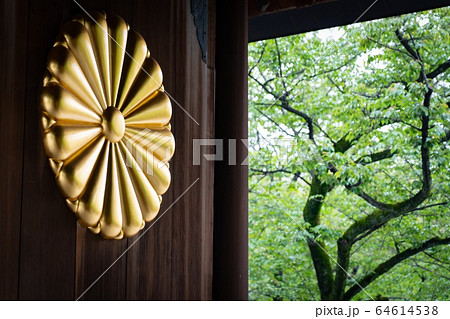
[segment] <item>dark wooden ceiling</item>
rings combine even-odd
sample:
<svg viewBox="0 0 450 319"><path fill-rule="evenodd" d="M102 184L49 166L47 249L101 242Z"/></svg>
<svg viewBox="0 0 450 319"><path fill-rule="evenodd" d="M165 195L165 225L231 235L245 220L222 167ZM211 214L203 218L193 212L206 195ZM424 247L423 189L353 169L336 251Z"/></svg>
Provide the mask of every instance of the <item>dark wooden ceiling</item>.
<svg viewBox="0 0 450 319"><path fill-rule="evenodd" d="M336 0L249 0L248 5L248 17L254 17L281 11L302 8L324 2L334 1Z"/></svg>
<svg viewBox="0 0 450 319"><path fill-rule="evenodd" d="M429 0L425 1L421 0L249 0L249 9L248 32L249 42L301 33L337 26L351 24L356 21L360 22L413 12L426 10L450 5L450 0Z"/></svg>

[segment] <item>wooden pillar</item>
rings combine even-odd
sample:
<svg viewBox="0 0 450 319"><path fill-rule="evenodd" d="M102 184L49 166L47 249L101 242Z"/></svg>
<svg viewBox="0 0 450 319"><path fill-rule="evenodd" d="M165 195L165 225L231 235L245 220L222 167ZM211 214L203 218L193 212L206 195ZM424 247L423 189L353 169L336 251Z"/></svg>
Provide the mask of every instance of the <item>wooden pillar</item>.
<svg viewBox="0 0 450 319"><path fill-rule="evenodd" d="M216 84L215 139L224 139L224 161L216 162L214 186L214 250L213 285L213 300L248 300L248 167L240 164L247 156L247 148L240 140L248 137L247 121L248 117L247 94L247 47L248 43L247 28L247 1L220 1L216 3ZM230 139L236 139L236 165L229 165L228 160L229 151L228 147Z"/></svg>
<svg viewBox="0 0 450 319"><path fill-rule="evenodd" d="M0 224L2 229L0 233L0 300L16 300L18 295L20 226L21 210L22 176L23 141L26 70L27 22L27 0L21 0L17 1L3 1L0 5L0 19L2 39L0 46L0 68L1 72L0 81L0 170L2 178L0 185Z"/></svg>

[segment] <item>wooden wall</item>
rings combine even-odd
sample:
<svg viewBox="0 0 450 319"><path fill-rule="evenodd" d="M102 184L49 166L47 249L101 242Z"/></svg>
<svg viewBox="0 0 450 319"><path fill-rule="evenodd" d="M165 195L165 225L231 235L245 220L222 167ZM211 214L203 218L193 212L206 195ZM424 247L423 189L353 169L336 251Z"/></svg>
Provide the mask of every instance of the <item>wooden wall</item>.
<svg viewBox="0 0 450 319"><path fill-rule="evenodd" d="M77 299L127 248L131 247L81 299L163 299L212 299L213 227L213 199L214 167L212 162L203 162L201 166L192 166L192 138L212 138L214 134L214 90L215 67L210 57L207 65L202 61L189 1L169 0L111 0L77 0L86 10L99 9L122 16L146 40L152 55L160 64L163 71L165 89L198 121L198 126L173 102L172 128L176 141L176 152L171 164L173 183L163 198L162 213L198 178L198 182L135 244L136 237L118 241L101 239L78 225L72 213L66 208L47 163L40 137L38 97L47 56L61 25L82 11L73 0L18 0L2 2L1 15L2 33L6 35L1 42L0 137L0 152L2 180L0 186L0 299L24 300L35 299ZM210 26L213 31L214 20L211 14ZM209 47L214 49L214 43L210 42Z"/></svg>

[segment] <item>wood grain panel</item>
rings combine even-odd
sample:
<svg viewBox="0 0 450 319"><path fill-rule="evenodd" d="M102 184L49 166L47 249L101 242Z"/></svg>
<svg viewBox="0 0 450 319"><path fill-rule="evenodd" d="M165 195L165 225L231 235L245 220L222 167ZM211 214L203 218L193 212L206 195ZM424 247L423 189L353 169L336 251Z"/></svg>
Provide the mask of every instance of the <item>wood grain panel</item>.
<svg viewBox="0 0 450 319"><path fill-rule="evenodd" d="M75 299L84 300L124 300L126 296L126 256L119 258L122 253L127 249L127 239L119 241L102 239L100 236L93 234L84 227L77 225L76 265ZM102 277L101 275L107 270L107 271Z"/></svg>
<svg viewBox="0 0 450 319"><path fill-rule="evenodd" d="M196 36L196 31L190 11L190 1L134 1L134 25L147 41L151 53L162 66L166 91L174 98L172 102L173 110L172 128L176 141L176 151L170 166L173 178L171 187L164 197L161 213L170 207L166 214L142 237L128 253L127 299L158 299L163 300L198 299L211 299L212 259L212 186L213 162L208 162L194 167L192 160L192 144L194 138L205 138L213 136L214 95L209 92L214 89L214 74L201 59L201 52ZM177 199L198 177L198 181L181 199ZM181 108L185 109L199 124L198 126Z"/></svg>
<svg viewBox="0 0 450 319"><path fill-rule="evenodd" d="M197 138L212 138L214 129L214 59L208 59L209 67L202 61L189 1L140 1L108 1L104 0L78 1L87 10L97 9L119 14L146 39L152 54L160 62L165 78L164 82L166 89L173 98L173 130L177 145L175 156L171 163L173 182L163 201L160 220L134 245L137 237L120 241L104 240L77 225L75 218L69 210L57 188L42 147L38 101L42 78L48 53L61 26L71 18L82 11L74 1L44 0L22 0L5 6L8 24L13 23L14 27L6 42L12 46L8 49L2 49L2 60L8 63L1 67L5 72L2 77L2 145L11 150L8 154L1 152L2 168L7 171L7 189L2 192L2 209L1 222L8 226L1 236L2 258L5 246L7 261L0 264L3 268L1 282L0 297L8 299L76 299L88 289L81 300L156 299L211 299L212 279L213 162L207 162L195 167L192 162L192 139ZM198 178L198 182L180 199L176 199ZM198 125L185 114L178 103L196 119ZM131 251L115 262L128 247ZM110 265L111 267L97 282L96 280ZM13 103L16 108L6 108L7 103Z"/></svg>
<svg viewBox="0 0 450 319"><path fill-rule="evenodd" d="M2 228L0 235L0 300L15 300L18 296L19 262L20 223L21 211L23 140L24 118L23 114L25 101L26 62L27 22L27 0L3 1L1 5L1 32L2 36L0 54L0 68L1 72L0 81L0 171L2 175L2 181L0 185L0 224Z"/></svg>
<svg viewBox="0 0 450 319"><path fill-rule="evenodd" d="M19 299L73 299L74 293L75 244L76 226L73 216L66 207L65 203L56 186L53 175L50 170L41 140L41 131L39 119L39 94L48 52L52 46L58 31L62 25L69 17L71 13L70 2L30 0L29 5L27 57L25 123L22 212L21 233Z"/></svg>

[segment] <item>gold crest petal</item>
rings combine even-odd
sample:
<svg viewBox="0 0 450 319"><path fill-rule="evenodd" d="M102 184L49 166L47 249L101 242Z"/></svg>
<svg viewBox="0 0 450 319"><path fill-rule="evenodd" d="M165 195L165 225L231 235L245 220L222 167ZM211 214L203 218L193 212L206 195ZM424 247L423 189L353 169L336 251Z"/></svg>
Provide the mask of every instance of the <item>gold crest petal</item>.
<svg viewBox="0 0 450 319"><path fill-rule="evenodd" d="M104 143L103 149L87 183L86 187L80 196L79 203L76 213L80 223L81 224L87 227L91 227L97 225L103 212L107 175L108 163L110 144L112 143Z"/></svg>
<svg viewBox="0 0 450 319"><path fill-rule="evenodd" d="M131 88L126 100L125 99L124 106L122 112L126 114L152 95L156 90L160 89L162 82L162 72L160 67L154 59L150 57L151 58L146 59L142 67Z"/></svg>
<svg viewBox="0 0 450 319"><path fill-rule="evenodd" d="M44 111L41 116L41 122L43 130L46 131L52 127L56 122L56 121L47 114Z"/></svg>
<svg viewBox="0 0 450 319"><path fill-rule="evenodd" d="M61 120L73 122L101 123L101 117L90 108L88 107L77 98L68 90L56 83L52 83L42 89L41 96L41 100L42 110L46 112L57 121Z"/></svg>
<svg viewBox="0 0 450 319"><path fill-rule="evenodd" d="M85 187L94 166L99 155L105 140L104 136L100 136L71 157L65 162L56 178L57 183L65 196L71 199L77 198Z"/></svg>
<svg viewBox="0 0 450 319"><path fill-rule="evenodd" d="M119 96L119 101L117 105L117 108L121 109L126 98L132 85L140 71L146 57L147 53L147 46L144 40L140 34L134 31L130 31L128 35L126 51L128 53L125 58L124 63L122 74L121 82L121 86Z"/></svg>
<svg viewBox="0 0 450 319"><path fill-rule="evenodd" d="M117 98L121 77L122 72L122 68L125 56L125 50L127 41L128 31L127 25L123 19L115 15L109 15L108 20L108 29L110 37L109 40L110 53L111 71L111 91L112 105L117 105Z"/></svg>
<svg viewBox="0 0 450 319"><path fill-rule="evenodd" d="M103 110L107 107L106 100L104 95L100 76L94 51L88 31L84 25L77 21L72 21L63 26L62 33L68 45L68 47L74 55L76 59L87 79Z"/></svg>
<svg viewBox="0 0 450 319"><path fill-rule="evenodd" d="M58 84L58 81L47 68L44 73L43 81L43 85L44 87L51 84L55 83Z"/></svg>
<svg viewBox="0 0 450 319"><path fill-rule="evenodd" d="M122 228L124 232L124 236L129 237L135 235L139 231L142 224L142 215L139 203L135 193L135 190L130 178L127 168L121 154L117 148L117 144L113 144L116 148L115 152L117 159L119 181L121 196L121 201L123 214L122 218L123 218Z"/></svg>
<svg viewBox="0 0 450 319"><path fill-rule="evenodd" d="M125 143L126 146L130 152L133 156L137 165L131 168L141 170L146 176L157 193L158 194L164 194L167 190L170 185L171 178L169 169L167 164L160 160L145 148L145 145L138 143L137 144Z"/></svg>
<svg viewBox="0 0 450 319"><path fill-rule="evenodd" d="M44 133L43 140L47 155L55 160L65 160L92 140L102 132L101 126L63 125L59 124L55 124L51 126L49 130Z"/></svg>
<svg viewBox="0 0 450 319"><path fill-rule="evenodd" d="M48 65L47 64L49 70L61 84L68 89L73 94L99 114L102 114L102 109L84 74L74 56L68 48L61 46L57 46L52 48L49 54Z"/></svg>
<svg viewBox="0 0 450 319"><path fill-rule="evenodd" d="M61 167L62 169L63 162L61 161L56 161L50 158L49 160L49 164L51 169L55 175L59 174Z"/></svg>
<svg viewBox="0 0 450 319"><path fill-rule="evenodd" d="M128 127L125 130L124 142L130 145L135 145L135 147L140 147L144 149L140 152L146 152L152 154L160 160L166 163L171 159L174 153L175 149L175 141L171 132L166 129L158 130L140 129Z"/></svg>
<svg viewBox="0 0 450 319"><path fill-rule="evenodd" d="M91 231L91 232L95 234L99 234L101 229L100 227L101 227L100 223L97 224L97 225L90 227L87 228Z"/></svg>
<svg viewBox="0 0 450 319"><path fill-rule="evenodd" d="M157 215L159 211L160 207L160 203L158 195L141 169L136 169L138 166L131 154L122 142L118 143L122 158L126 159L128 172L135 188L137 197L142 211L142 216L146 222L153 220Z"/></svg>
<svg viewBox="0 0 450 319"><path fill-rule="evenodd" d="M107 177L105 195L103 207L103 212L100 221L101 235L106 238L114 238L120 236L122 232L122 212L120 196L120 192L118 180L117 163L115 152L115 147L110 147Z"/></svg>
<svg viewBox="0 0 450 319"><path fill-rule="evenodd" d="M96 60L97 61L102 85L106 100L106 105L108 106L112 105L111 99L110 70L110 63L109 59L110 53L108 27L105 14L95 11L90 14L96 20L88 19L84 20L84 25L88 31L93 47Z"/></svg>
<svg viewBox="0 0 450 319"><path fill-rule="evenodd" d="M151 98L145 101L129 112L124 114L125 120L127 126L139 127L144 128L153 126L157 125L164 126L169 122L172 115L172 109L170 100L167 95L163 92L157 90L156 94L151 96Z"/></svg>

